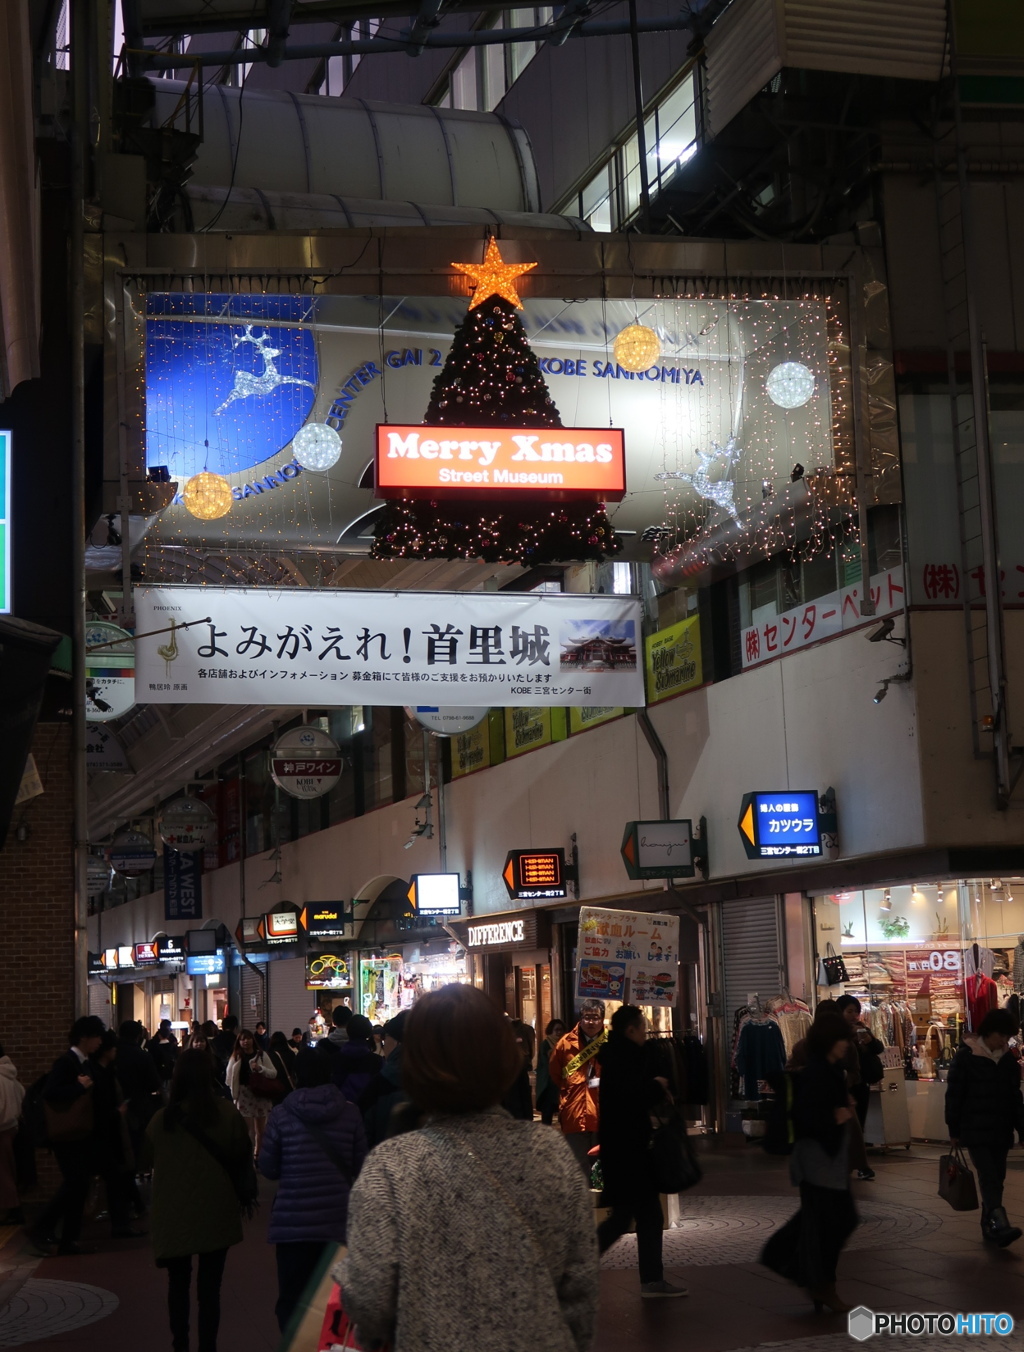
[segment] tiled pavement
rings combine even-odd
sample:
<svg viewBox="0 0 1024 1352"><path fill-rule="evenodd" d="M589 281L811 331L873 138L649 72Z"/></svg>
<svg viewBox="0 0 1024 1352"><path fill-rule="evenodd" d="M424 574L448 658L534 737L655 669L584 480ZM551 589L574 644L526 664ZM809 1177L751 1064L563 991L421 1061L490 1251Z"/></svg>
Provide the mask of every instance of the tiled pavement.
<svg viewBox="0 0 1024 1352"><path fill-rule="evenodd" d="M847 1337L844 1318L815 1315L801 1292L760 1268L751 1255L765 1233L797 1205L783 1161L770 1159L754 1146L717 1147L705 1155L705 1181L680 1201L684 1224L665 1248L689 1260L666 1274L691 1289L686 1301L641 1302L635 1269L608 1265L602 1272L601 1315L593 1352L624 1352L648 1347L660 1352L739 1352L772 1344L771 1352L843 1352L858 1346ZM882 1311L1007 1311L1024 1323L1024 1239L1010 1250L994 1251L979 1242L978 1213L954 1214L936 1195L938 1147L919 1147L873 1158L877 1181L853 1186L865 1212L865 1229L841 1258L839 1290L849 1301ZM171 1346L165 1322L165 1275L154 1267L146 1241L110 1241L96 1222L89 1236L103 1246L95 1255L33 1263L25 1254L23 1236L15 1233L0 1254L0 1347L25 1346L51 1352L163 1352ZM221 1352L270 1352L278 1345L273 1313L276 1283L272 1248L264 1241L269 1196L242 1246L230 1253L225 1279ZM963 1342L974 1352L1024 1348L1024 1339L1016 1331L1011 1339L886 1339L886 1352L963 1352ZM1011 1153L1007 1198L1010 1214L1024 1219L1024 1148ZM624 1262L631 1240L608 1255L609 1264ZM76 1314L93 1322L71 1328Z"/></svg>

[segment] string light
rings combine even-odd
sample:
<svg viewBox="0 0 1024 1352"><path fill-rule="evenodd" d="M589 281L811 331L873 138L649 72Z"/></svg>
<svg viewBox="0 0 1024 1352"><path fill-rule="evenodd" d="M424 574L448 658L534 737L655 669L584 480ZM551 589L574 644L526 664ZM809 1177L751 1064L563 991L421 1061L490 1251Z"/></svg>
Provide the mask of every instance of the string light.
<svg viewBox="0 0 1024 1352"><path fill-rule="evenodd" d="M324 472L338 462L342 451L342 440L335 428L328 424L311 422L299 429L292 441L292 449L296 461L305 469L316 472Z"/></svg>
<svg viewBox="0 0 1024 1352"><path fill-rule="evenodd" d="M624 369L634 373L645 372L659 361L661 354L661 343L656 331L646 326L635 323L621 330L614 340L613 351L617 363Z"/></svg>
<svg viewBox="0 0 1024 1352"><path fill-rule="evenodd" d="M194 516L203 520L217 519L225 515L230 509L233 498L231 486L223 476L209 471L202 471L190 477L183 490L183 500L188 511Z"/></svg>

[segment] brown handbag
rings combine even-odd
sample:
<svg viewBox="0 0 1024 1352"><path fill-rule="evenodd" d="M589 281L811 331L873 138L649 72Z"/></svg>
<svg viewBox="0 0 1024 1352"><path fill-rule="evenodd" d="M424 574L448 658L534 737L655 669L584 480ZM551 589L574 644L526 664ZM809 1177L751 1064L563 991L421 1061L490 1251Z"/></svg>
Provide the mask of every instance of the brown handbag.
<svg viewBox="0 0 1024 1352"><path fill-rule="evenodd" d="M84 1141L94 1133L94 1110L92 1089L88 1088L65 1107L59 1108L44 1100L44 1110L47 1144L62 1144Z"/></svg>

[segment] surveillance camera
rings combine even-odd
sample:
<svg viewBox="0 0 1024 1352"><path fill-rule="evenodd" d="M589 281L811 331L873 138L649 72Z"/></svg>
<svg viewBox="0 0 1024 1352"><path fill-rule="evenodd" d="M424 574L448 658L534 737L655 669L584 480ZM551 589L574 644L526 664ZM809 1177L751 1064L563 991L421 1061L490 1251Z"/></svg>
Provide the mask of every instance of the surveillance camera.
<svg viewBox="0 0 1024 1352"><path fill-rule="evenodd" d="M881 703L888 693L888 689L889 681L885 680L873 698L873 703L877 705Z"/></svg>
<svg viewBox="0 0 1024 1352"><path fill-rule="evenodd" d="M415 834L408 839L405 843L403 848L407 850L413 847L416 841L417 837Z"/></svg>
<svg viewBox="0 0 1024 1352"><path fill-rule="evenodd" d="M887 617L880 622L877 627L873 629L866 635L869 642L876 643L888 639L895 627L895 620L891 617Z"/></svg>

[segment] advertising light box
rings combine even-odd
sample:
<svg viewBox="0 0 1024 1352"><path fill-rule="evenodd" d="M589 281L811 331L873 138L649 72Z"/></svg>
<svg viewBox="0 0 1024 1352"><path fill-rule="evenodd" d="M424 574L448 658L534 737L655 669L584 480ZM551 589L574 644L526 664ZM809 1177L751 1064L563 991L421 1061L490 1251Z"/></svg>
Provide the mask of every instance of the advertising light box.
<svg viewBox="0 0 1024 1352"><path fill-rule="evenodd" d="M748 858L819 857L822 853L818 795L816 791L777 790L744 795L738 827Z"/></svg>
<svg viewBox="0 0 1024 1352"><path fill-rule="evenodd" d="M194 976L200 975L205 976L222 974L226 971L225 956L221 951L216 953L188 956L186 963L186 969L187 975Z"/></svg>
<svg viewBox="0 0 1024 1352"><path fill-rule="evenodd" d="M424 917L457 916L461 911L461 903L459 894L460 878L458 873L424 873L413 875L408 895L417 913Z"/></svg>
<svg viewBox="0 0 1024 1352"><path fill-rule="evenodd" d="M377 497L494 497L530 495L556 499L576 497L618 502L625 494L625 457L623 432L616 428L551 428L506 430L494 427L426 427L422 425L377 425L376 492Z"/></svg>

